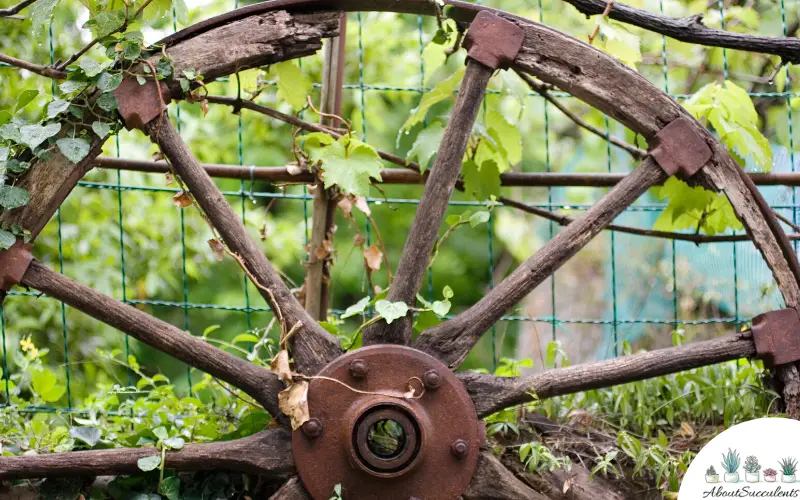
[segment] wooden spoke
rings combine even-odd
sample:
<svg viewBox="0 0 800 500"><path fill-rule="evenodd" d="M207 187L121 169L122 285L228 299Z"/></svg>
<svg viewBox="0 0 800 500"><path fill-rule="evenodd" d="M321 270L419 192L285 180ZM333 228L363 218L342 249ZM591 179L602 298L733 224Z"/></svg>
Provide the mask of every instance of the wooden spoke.
<svg viewBox="0 0 800 500"><path fill-rule="evenodd" d="M210 345L163 321L159 320L136 308L122 303L95 290L51 270L34 259L24 276L21 285L33 288L61 301L167 354L245 391L274 416L280 415L277 404L277 393L283 389L283 385L274 374L267 370Z"/></svg>
<svg viewBox="0 0 800 500"><path fill-rule="evenodd" d="M181 450L167 451L165 458L166 468L184 471L209 470L226 470L258 474L269 479L285 479L295 473L291 449L291 436L289 432L281 429L263 431L242 439L215 443L187 444ZM140 472L136 462L141 458L161 455L160 450L152 447L84 451L10 457L0 457L0 480L30 478L127 474Z"/></svg>
<svg viewBox="0 0 800 500"><path fill-rule="evenodd" d="M457 367L466 357L471 349L484 333L525 296L580 250L598 233L651 186L666 180L666 174L649 156L636 169L585 213L552 239L477 303L455 318L423 332L418 339L414 347L436 356L451 367Z"/></svg>
<svg viewBox="0 0 800 500"><path fill-rule="evenodd" d="M160 147L165 156L188 188L210 222L217 230L227 246L244 267L261 294L282 322L283 332L302 324L292 337L293 353L298 370L311 375L342 353L338 342L313 319L296 299L245 228L241 220L183 141L165 112L161 117L148 124L146 131Z"/></svg>
<svg viewBox="0 0 800 500"><path fill-rule="evenodd" d="M550 370L528 376L512 377L499 377L468 372L458 374L471 396L481 418L504 408L516 405L534 399L545 399L561 395L612 386L670 374L699 367L752 356L757 352L750 331L710 340L636 354L592 363L588 363Z"/></svg>
<svg viewBox="0 0 800 500"><path fill-rule="evenodd" d="M509 470L489 451L485 451L480 454L478 467L468 488L462 495L463 500L549 500L549 498L535 491L519 479Z"/></svg>
<svg viewBox="0 0 800 500"><path fill-rule="evenodd" d="M312 500L299 478L296 476L289 479L276 493L271 496L269 500Z"/></svg>
<svg viewBox="0 0 800 500"><path fill-rule="evenodd" d="M420 287L451 195L457 181L466 147L489 80L493 69L469 58L466 70L453 111L443 137L441 145L418 207L387 298L391 302L402 301L413 307L416 294ZM382 320L375 323L364 331L364 344L388 343L409 344L411 337L411 314L389 324Z"/></svg>

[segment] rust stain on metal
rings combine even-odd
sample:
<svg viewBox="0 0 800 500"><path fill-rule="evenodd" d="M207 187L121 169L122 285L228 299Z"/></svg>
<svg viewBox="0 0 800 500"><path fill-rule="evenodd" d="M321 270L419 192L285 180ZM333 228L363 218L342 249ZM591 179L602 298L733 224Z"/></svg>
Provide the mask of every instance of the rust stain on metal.
<svg viewBox="0 0 800 500"><path fill-rule="evenodd" d="M524 39L524 32L522 28L513 22L506 20L491 12L484 10L477 14L471 24L465 38L464 44L470 58L483 64L493 69L505 69L511 66L522 46Z"/></svg>
<svg viewBox="0 0 800 500"><path fill-rule="evenodd" d="M692 120L682 116L672 121L655 135L649 153L669 176L679 174L684 177L690 177L703 167L712 157L712 151L704 139L698 132Z"/></svg>
<svg viewBox="0 0 800 500"><path fill-rule="evenodd" d="M20 283L33 258L30 252L34 244L26 244L19 240L15 244L8 249L0 251L0 290L7 292L15 285Z"/></svg>
<svg viewBox="0 0 800 500"><path fill-rule="evenodd" d="M156 84L155 80L150 79L141 86L135 78L125 78L117 89L112 92L117 99L118 109L127 129L143 129L145 125L157 118L167 109L166 104L170 102L170 97L165 84Z"/></svg>
<svg viewBox="0 0 800 500"><path fill-rule="evenodd" d="M752 323L752 331L758 357L764 360L767 365L773 367L779 365L800 361L800 343L796 340L800 330L800 315L795 308L787 308L761 314L755 317Z"/></svg>
<svg viewBox="0 0 800 500"><path fill-rule="evenodd" d="M341 484L345 498L393 500L406 500L413 497L429 500L456 499L467 487L477 466L479 449L484 439L483 426L463 385L445 365L429 355L408 347L392 345L378 345L363 348L340 357L323 369L319 375L336 379L361 392L357 392L329 380L315 379L311 381L308 396L310 414L324 431L312 437L300 430L293 432L293 453L298 472L306 488L314 499L328 500L335 485ZM359 378L353 377L352 368L355 360L358 368L369 366L368 375ZM410 383L416 392L413 398L406 397ZM435 390L428 390L424 385L437 386ZM375 432L384 429L384 435Z"/></svg>

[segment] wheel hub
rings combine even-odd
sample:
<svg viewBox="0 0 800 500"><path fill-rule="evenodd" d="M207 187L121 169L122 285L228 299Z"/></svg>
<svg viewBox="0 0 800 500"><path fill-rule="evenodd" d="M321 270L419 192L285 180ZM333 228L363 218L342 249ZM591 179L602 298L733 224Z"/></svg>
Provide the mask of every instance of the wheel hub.
<svg viewBox="0 0 800 500"><path fill-rule="evenodd" d="M336 485L340 483L344 498L402 500L416 497L428 500L456 498L466 489L476 468L480 446L484 438L484 428L463 385L443 363L428 355L412 348L392 345L378 345L347 353L326 366L310 384L308 398L311 419L293 434L293 453L300 477L313 498L328 500Z"/></svg>

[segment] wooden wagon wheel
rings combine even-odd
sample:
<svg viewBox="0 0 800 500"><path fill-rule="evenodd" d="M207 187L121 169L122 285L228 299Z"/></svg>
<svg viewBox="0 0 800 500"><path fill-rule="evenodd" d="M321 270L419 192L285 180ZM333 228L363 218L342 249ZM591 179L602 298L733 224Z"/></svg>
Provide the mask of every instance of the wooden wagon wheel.
<svg viewBox="0 0 800 500"><path fill-rule="evenodd" d="M778 365L786 408L791 416L800 418L800 380L795 362L800 357L786 335L799 322L794 309L764 314L754 330L694 344L524 376L507 378L454 372L483 334L505 313L584 246L647 189L676 174L725 194L774 274L788 308L800 307L800 267L785 235L751 181L721 145L677 104L637 73L594 48L546 26L480 6L450 0L452 17L471 25L467 38L469 53L465 78L401 257L388 299L413 303L453 188L457 187L462 156L488 82L495 69L509 67L565 90L626 125L649 141L651 154L628 176L464 313L424 332L411 345L410 318L388 325L380 320L365 332L365 349L343 354L336 340L319 326L296 300L169 121L158 84L151 83L119 92L120 112L128 126L141 128L160 148L209 219L287 329L297 327L290 344L298 372L308 375L323 373L330 379L313 379L309 393L312 420L292 433L278 409L278 394L285 387L275 374L194 338L175 327L57 273L30 257L29 247L20 243L0 254L3 289L17 284L41 291L133 337L245 391L285 426L226 443L192 444L166 455L166 467L178 470L226 469L258 474L285 483L273 499L309 498L326 498L339 482L355 498L548 498L505 468L484 446L479 419L498 410L527 401L633 381L743 357L764 356ZM176 67L175 73L192 66L209 80L241 70L312 54L321 47L321 39L336 35L340 10L374 10L435 15L435 3L424 0L336 0L278 0L243 8L200 23L161 42ZM28 206L1 214L0 222L26 227L36 236L97 157L103 141L95 137L90 155L76 165L57 153L35 165L19 182L33 195ZM118 449L0 458L0 479L136 473L137 459L153 454L152 449ZM409 444L396 455L384 456L370 449L363 436L367 424L382 419L399 420ZM161 85L174 98L184 97L178 82L167 80ZM367 394L336 391L331 378ZM315 463L314 454L340 458L328 464ZM412 396L402 393L411 380L419 382Z"/></svg>

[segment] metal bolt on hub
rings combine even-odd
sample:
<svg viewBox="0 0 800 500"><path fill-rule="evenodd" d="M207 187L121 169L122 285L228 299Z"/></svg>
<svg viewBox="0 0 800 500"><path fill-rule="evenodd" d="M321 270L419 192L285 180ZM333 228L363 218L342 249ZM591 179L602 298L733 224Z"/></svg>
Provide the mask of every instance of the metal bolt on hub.
<svg viewBox="0 0 800 500"><path fill-rule="evenodd" d="M354 359L350 364L349 370L352 377L356 379L361 379L365 378L369 370L369 366L365 360L361 359Z"/></svg>
<svg viewBox="0 0 800 500"><path fill-rule="evenodd" d="M427 391L428 390L434 390L438 388L441 384L441 376L437 370L431 369L426 372L423 376L423 383Z"/></svg>
<svg viewBox="0 0 800 500"><path fill-rule="evenodd" d="M323 426L320 420L316 418L312 418L302 424L302 430L305 435L311 438L318 437L322 432Z"/></svg>
<svg viewBox="0 0 800 500"><path fill-rule="evenodd" d="M469 450L469 446L467 442L462 439L457 439L451 446L451 451L457 458L462 459L467 455Z"/></svg>

